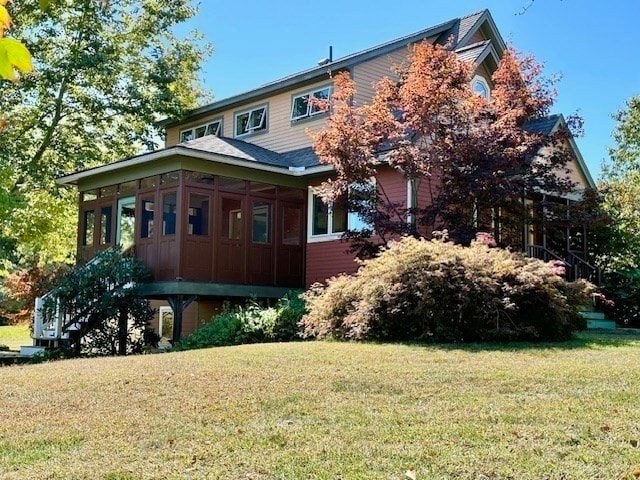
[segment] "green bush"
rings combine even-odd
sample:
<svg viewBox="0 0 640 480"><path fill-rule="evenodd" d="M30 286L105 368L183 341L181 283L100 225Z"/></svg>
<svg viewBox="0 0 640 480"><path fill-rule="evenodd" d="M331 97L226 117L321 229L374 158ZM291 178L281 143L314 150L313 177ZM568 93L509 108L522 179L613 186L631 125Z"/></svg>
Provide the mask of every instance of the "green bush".
<svg viewBox="0 0 640 480"><path fill-rule="evenodd" d="M603 293L611 302L606 302L602 307L608 317L614 319L619 326L627 327L640 328L640 268L630 268L613 272L609 272L605 275Z"/></svg>
<svg viewBox="0 0 640 480"><path fill-rule="evenodd" d="M351 339L461 341L510 340L556 340L568 338L574 330L586 327L579 313L580 306L587 304L592 286L586 282L569 283L559 276L555 266L502 249L490 248L481 242L474 242L469 248L438 240L405 238L392 244L376 258L365 261L355 275L332 278L326 286L316 285L303 295L308 311L301 321L304 337Z"/></svg>
<svg viewBox="0 0 640 480"><path fill-rule="evenodd" d="M256 343L290 341L298 338L298 324L305 310L304 303L297 294L291 293L277 301L276 306L270 307L261 306L256 300L251 300L244 306L238 306L232 307L226 304L222 312L214 316L210 322L200 329L176 343L173 348L177 350L185 350L218 346L226 346L251 343Z"/></svg>

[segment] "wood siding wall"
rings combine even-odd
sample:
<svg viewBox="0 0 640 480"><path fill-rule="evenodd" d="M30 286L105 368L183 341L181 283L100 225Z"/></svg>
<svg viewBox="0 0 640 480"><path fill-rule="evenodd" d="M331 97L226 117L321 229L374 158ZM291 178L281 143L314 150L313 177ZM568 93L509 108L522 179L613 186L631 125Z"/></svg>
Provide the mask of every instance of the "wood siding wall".
<svg viewBox="0 0 640 480"><path fill-rule="evenodd" d="M356 83L356 91L355 101L358 106L371 102L374 92L374 85L383 78L387 77L393 80L399 79L393 68L405 64L409 48L402 48L395 51L355 66L353 69L353 78Z"/></svg>
<svg viewBox="0 0 640 480"><path fill-rule="evenodd" d="M349 244L341 240L331 240L333 241L315 242L307 243L306 256L306 286L317 282L325 283L328 278L343 273L351 274L357 270L357 265L354 260L356 255L349 252ZM379 191L383 190L390 201L405 206L407 196L406 179L396 171L391 169L380 171L376 178ZM320 183L315 181L314 186Z"/></svg>
<svg viewBox="0 0 640 480"><path fill-rule="evenodd" d="M254 102L205 117L195 121L172 127L167 130L166 146L170 147L179 143L179 136L181 130L206 123L214 119L223 118L223 129L222 136L234 138L234 113L265 104L268 105L267 131L259 132L239 139L280 153L310 146L312 142L306 130L317 131L324 126L327 116L322 114L312 119L291 123L292 97L321 86L330 85L332 81L328 79L307 86L276 95L265 100Z"/></svg>

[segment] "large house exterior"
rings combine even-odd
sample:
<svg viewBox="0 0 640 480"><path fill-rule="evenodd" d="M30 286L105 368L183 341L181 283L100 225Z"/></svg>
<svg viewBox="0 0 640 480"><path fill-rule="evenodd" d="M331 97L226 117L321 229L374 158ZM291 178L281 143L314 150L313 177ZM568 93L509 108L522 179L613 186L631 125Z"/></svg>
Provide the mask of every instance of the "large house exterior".
<svg viewBox="0 0 640 480"><path fill-rule="evenodd" d="M154 281L141 287L141 295L154 300L159 312L156 329L166 331L162 323L170 307L176 317L171 332L165 335L174 340L206 323L224 300L250 297L275 298L342 272L352 273L357 266L340 236L359 219L340 208L328 209L312 189L332 174L332 167L318 163L308 132L322 129L328 115L306 100L310 97L325 98L331 93L333 73L348 70L357 84L357 103L366 103L372 99L374 81L393 74L392 67L406 60L407 46L422 40L443 43L453 38L452 47L463 60L474 63L474 87L479 93L490 94L491 76L506 46L488 10L449 21L369 49L318 66L192 111L183 120L165 120L166 144L163 149L63 177L58 183L77 186L79 194L78 262L89 261L97 252L116 245L131 248L150 270ZM408 204L413 194L404 177L389 168L376 178L392 201ZM579 191L595 185L576 146L572 144L575 155L569 172ZM562 116L544 118L531 127L548 133L562 126ZM545 248L544 240L524 228L522 249Z"/></svg>

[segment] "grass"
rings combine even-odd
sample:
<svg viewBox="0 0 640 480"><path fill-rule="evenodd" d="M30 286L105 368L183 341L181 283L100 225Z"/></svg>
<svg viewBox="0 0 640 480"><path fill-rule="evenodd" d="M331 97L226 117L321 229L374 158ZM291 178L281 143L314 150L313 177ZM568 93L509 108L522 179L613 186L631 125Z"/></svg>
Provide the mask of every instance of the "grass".
<svg viewBox="0 0 640 480"><path fill-rule="evenodd" d="M15 326L0 326L0 345L6 345L12 350L16 351L20 349L20 346L31 345L32 341L30 334L29 325L19 325Z"/></svg>
<svg viewBox="0 0 640 480"><path fill-rule="evenodd" d="M0 479L94 479L117 480L150 479L405 479L405 472L413 465L418 479L631 479L640 462L640 403L637 396L640 383L640 336L584 335L563 344L439 346L318 342L241 346L126 358L71 360L39 365L0 367Z"/></svg>

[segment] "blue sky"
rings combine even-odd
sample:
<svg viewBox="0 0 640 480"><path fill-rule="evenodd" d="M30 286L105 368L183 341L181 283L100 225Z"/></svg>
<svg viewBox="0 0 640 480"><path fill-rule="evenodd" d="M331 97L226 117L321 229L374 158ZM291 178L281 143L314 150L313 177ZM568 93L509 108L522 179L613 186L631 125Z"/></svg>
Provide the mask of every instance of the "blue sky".
<svg viewBox="0 0 640 480"><path fill-rule="evenodd" d="M335 59L459 16L489 8L504 39L523 52L532 54L545 65L546 75L559 74L562 78L557 86L558 98L554 111L568 114L579 112L585 120L585 134L578 144L594 178L598 178L601 162L607 158L607 148L613 144L611 134L615 124L610 115L624 107L627 97L640 94L640 56L635 52L640 44L640 28L636 25L640 14L640 0L536 0L524 14L518 15L530 0L354 0L324 0L315 4L282 0L233 2L216 0L202 0L198 17L189 26L197 28L214 47L214 54L204 65L204 81L217 100L246 91L273 80L314 66L318 60L327 56L329 44L333 46Z"/></svg>

